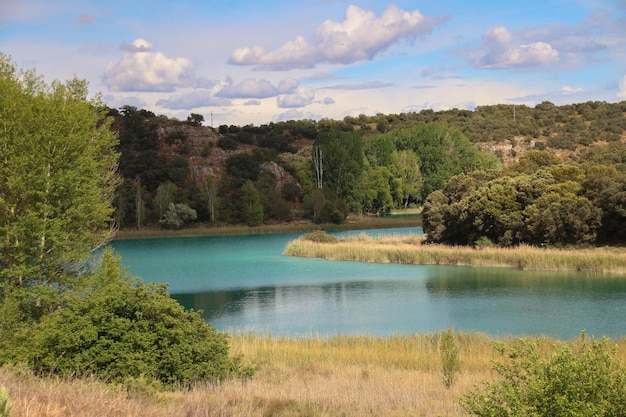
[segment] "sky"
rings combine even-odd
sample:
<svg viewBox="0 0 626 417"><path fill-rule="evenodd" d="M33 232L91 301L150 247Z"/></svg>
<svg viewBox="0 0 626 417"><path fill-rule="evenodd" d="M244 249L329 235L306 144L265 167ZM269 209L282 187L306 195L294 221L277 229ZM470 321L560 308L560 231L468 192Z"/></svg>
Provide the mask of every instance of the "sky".
<svg viewBox="0 0 626 417"><path fill-rule="evenodd" d="M498 104L522 104L533 106L547 100L558 105L598 100L614 103L626 100L626 0L419 0L390 2L367 0L160 0L0 0L0 49L19 69L34 69L49 82L77 77L88 81L91 94L100 93L109 108L129 105L185 120L191 113L202 114L206 126L260 124L288 120L331 118L339 121L348 116L403 113L432 109L437 111L455 108L473 110L478 106Z"/></svg>

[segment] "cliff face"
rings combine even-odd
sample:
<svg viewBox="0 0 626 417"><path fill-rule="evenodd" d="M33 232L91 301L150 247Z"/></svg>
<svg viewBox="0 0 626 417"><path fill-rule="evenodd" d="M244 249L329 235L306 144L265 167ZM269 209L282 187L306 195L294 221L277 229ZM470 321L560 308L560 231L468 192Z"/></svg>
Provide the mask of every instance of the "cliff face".
<svg viewBox="0 0 626 417"><path fill-rule="evenodd" d="M165 125L157 127L157 133L159 144L159 153L169 158L179 156L188 159L192 180L200 181L211 175L217 181L224 172L226 160L234 154L253 151L257 146L253 145L241 144L234 150L224 150L217 145L221 136L209 127L183 124L175 126ZM262 172L269 172L275 177L278 190L287 182L295 181L292 175L276 162L272 161L263 163L260 167ZM309 141L298 141L296 146L300 148L310 145Z"/></svg>

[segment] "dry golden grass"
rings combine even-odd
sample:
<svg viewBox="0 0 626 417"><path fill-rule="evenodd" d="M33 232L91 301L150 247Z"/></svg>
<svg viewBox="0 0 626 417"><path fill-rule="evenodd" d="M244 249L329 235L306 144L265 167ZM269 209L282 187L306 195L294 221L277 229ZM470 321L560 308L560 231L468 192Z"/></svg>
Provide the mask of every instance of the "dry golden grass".
<svg viewBox="0 0 626 417"><path fill-rule="evenodd" d="M479 266L490 267L507 267L528 270L578 271L619 274L626 274L626 249L611 247L576 249L539 248L526 245L510 248L489 247L480 249L462 246L449 246L434 244L423 244L424 237L415 235L384 237L371 237L364 234L357 237L344 238L335 243L323 243L300 239L290 242L285 249L285 255L311 257L333 260L345 260L384 263Z"/></svg>
<svg viewBox="0 0 626 417"><path fill-rule="evenodd" d="M264 417L280 416L335 417L466 416L456 400L480 382L493 378L492 362L501 359L493 348L496 339L481 334L460 334L458 339L461 364L457 380L451 389L446 389L442 381L438 346L440 334L380 337L361 336L286 338L252 334L236 334L231 337L232 352L244 354L246 360L258 365L258 373L251 381L229 381L221 385L198 386L191 390L152 394L130 394L94 380L61 381L52 379L38 379L8 368L0 369L0 385L8 388L13 406L10 417L123 417L145 416L150 417ZM557 344L565 342L542 338L538 340L544 352L548 352ZM618 357L626 362L626 338L618 342ZM496 341L508 343L509 338Z"/></svg>

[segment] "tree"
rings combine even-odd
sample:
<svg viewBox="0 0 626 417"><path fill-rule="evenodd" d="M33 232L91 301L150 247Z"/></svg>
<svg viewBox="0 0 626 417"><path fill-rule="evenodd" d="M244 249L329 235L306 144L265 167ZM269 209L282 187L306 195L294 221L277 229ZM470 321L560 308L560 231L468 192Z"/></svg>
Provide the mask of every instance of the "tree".
<svg viewBox="0 0 626 417"><path fill-rule="evenodd" d="M187 120L191 125L196 126L201 126L204 121L204 116L195 113L191 113L190 116L188 116Z"/></svg>
<svg viewBox="0 0 626 417"><path fill-rule="evenodd" d="M484 383L482 389L476 388L460 400L462 407L472 415L488 417L495 416L579 417L596 416L616 417L623 416L626 411L626 369L616 356L616 351L609 348L607 339L589 340L583 335L574 347L566 346L557 347L550 357L541 357L537 342L519 339L509 348L502 344L498 347L501 354L505 355L506 361L497 364L493 367L500 377L497 381Z"/></svg>
<svg viewBox="0 0 626 417"><path fill-rule="evenodd" d="M115 150L117 139L110 129L110 120L105 118L105 107L98 96L87 101L87 82L73 78L65 83L55 81L48 85L33 71L18 71L6 56L0 54L0 205L0 293L6 294L12 290L38 284L61 290L68 285L92 252L107 242L112 237L112 202L117 181L116 174L118 155Z"/></svg>
<svg viewBox="0 0 626 417"><path fill-rule="evenodd" d="M174 183L167 181L169 182L159 184L157 189L153 201L153 207L157 210L158 214L158 220L160 221L164 218L165 212L171 202L173 202L174 195L176 192L178 187Z"/></svg>
<svg viewBox="0 0 626 417"><path fill-rule="evenodd" d="M262 224L264 216L263 206L260 200L260 197L252 182L252 181L247 180L241 188L241 201L243 218L247 225L252 226L257 226Z"/></svg>
<svg viewBox="0 0 626 417"><path fill-rule="evenodd" d="M170 202L168 207L164 214L164 218L160 221L168 226L173 228L178 229L182 227L189 222L195 220L197 217L197 212L184 203L176 203Z"/></svg>

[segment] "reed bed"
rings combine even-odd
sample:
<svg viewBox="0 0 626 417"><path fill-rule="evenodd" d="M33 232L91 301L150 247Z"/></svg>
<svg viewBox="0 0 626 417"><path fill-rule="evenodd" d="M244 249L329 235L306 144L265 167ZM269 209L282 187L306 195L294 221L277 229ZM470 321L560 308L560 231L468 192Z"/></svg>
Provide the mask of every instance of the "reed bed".
<svg viewBox="0 0 626 417"><path fill-rule="evenodd" d="M332 417L336 416L353 417L468 416L458 405L458 400L477 384L494 378L492 363L502 359L494 348L496 343L510 343L513 339L495 339L479 333L457 333L460 359L460 368L457 379L450 389L444 387L440 367L439 344L441 333L386 337L364 336L350 336L291 338L249 333L231 335L231 347L234 354L244 354L245 360L259 367L256 376L247 381L229 381L219 385L199 385L190 390L170 392L129 392L91 379L65 380L36 378L26 372L8 368L0 368L0 385L8 388L13 407L10 417L71 417L76 416L123 417L264 417L281 416ZM573 342L536 337L543 354L549 354L556 345ZM626 362L626 338L615 341L619 359Z"/></svg>
<svg viewBox="0 0 626 417"><path fill-rule="evenodd" d="M424 237L416 235L383 237L374 238L363 234L356 237L345 238L333 243L316 242L305 239L298 239L289 243L284 251L285 255L338 260L389 263L440 265L452 265L494 267L506 267L524 270L576 271L597 273L626 274L626 248L609 247L574 249L543 248L521 245L513 248L449 246L436 244L424 244Z"/></svg>

